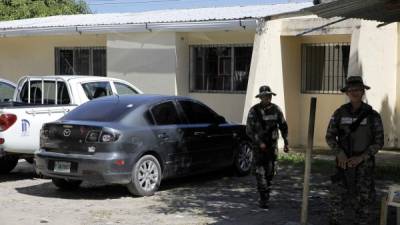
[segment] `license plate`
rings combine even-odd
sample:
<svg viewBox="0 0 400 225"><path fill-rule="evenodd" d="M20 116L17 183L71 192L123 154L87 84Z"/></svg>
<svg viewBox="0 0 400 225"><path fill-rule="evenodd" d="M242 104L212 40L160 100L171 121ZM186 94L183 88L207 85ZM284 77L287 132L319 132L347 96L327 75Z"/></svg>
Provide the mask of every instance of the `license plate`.
<svg viewBox="0 0 400 225"><path fill-rule="evenodd" d="M70 173L71 169L71 162L57 161L55 161L54 168L54 172L66 173Z"/></svg>

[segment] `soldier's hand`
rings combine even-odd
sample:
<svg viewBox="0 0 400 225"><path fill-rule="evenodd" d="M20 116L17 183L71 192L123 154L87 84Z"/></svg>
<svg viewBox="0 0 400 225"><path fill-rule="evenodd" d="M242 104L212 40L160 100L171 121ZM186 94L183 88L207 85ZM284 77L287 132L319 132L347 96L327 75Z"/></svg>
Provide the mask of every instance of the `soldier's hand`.
<svg viewBox="0 0 400 225"><path fill-rule="evenodd" d="M347 164L347 166L351 168L354 167L355 167L360 164L363 160L364 159L360 156L353 156L355 157L350 157L352 158L348 159Z"/></svg>
<svg viewBox="0 0 400 225"><path fill-rule="evenodd" d="M285 153L288 153L289 152L289 148L288 145L284 145L284 149L283 149Z"/></svg>
<svg viewBox="0 0 400 225"><path fill-rule="evenodd" d="M261 151L266 151L267 149L266 145L263 143L261 143L259 147L260 147Z"/></svg>
<svg viewBox="0 0 400 225"><path fill-rule="evenodd" d="M346 165L348 160L347 156L344 153L340 153L337 157L337 162L339 167L345 169L346 169Z"/></svg>

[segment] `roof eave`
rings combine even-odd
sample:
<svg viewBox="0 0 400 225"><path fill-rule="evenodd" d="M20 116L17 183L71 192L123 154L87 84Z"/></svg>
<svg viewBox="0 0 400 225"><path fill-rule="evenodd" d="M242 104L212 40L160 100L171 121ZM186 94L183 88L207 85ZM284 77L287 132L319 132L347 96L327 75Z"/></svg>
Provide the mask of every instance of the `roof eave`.
<svg viewBox="0 0 400 225"><path fill-rule="evenodd" d="M205 31L232 30L255 30L256 26L256 18L249 19L238 19L230 20L208 21L184 22L160 23L123 24L104 25L86 26L51 27L35 28L24 28L4 29L0 30L0 37L32 36L62 35L75 34L97 34L116 33L114 32L123 33L140 32L163 31L188 32Z"/></svg>

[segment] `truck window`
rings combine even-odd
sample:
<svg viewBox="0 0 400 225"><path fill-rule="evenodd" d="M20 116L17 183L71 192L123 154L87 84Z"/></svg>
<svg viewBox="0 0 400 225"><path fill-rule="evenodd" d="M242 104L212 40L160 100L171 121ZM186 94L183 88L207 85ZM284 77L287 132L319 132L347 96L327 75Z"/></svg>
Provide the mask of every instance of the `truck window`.
<svg viewBox="0 0 400 225"><path fill-rule="evenodd" d="M118 82L114 82L115 87L117 91L118 95L137 94L138 94L138 92L132 88L127 85L123 83Z"/></svg>
<svg viewBox="0 0 400 225"><path fill-rule="evenodd" d="M86 95L89 100L100 97L105 96L113 95L113 94L110 83L108 82L89 82L87 83L83 83L82 86L83 90L84 90Z"/></svg>
<svg viewBox="0 0 400 225"><path fill-rule="evenodd" d="M70 98L67 87L65 83L66 82L58 81L56 90L56 81L44 81L43 86L41 80L33 80L35 81L30 81L31 85L30 86L30 103L35 104L42 104L42 96L43 98L43 104L58 104L70 104ZM27 81L23 86L20 93L20 98L22 102L29 103L28 93L29 86ZM57 93L57 102L56 99L56 91Z"/></svg>
<svg viewBox="0 0 400 225"><path fill-rule="evenodd" d="M13 94L15 89L15 87L10 84L9 84L5 82L1 82L0 80L0 102L8 100L11 100L13 98Z"/></svg>

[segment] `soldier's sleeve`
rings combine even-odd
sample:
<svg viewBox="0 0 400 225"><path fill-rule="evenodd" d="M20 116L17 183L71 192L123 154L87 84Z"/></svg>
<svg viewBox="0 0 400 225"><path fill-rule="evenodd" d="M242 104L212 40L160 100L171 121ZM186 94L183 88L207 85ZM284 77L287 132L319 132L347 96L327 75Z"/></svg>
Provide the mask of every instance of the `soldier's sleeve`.
<svg viewBox="0 0 400 225"><path fill-rule="evenodd" d="M375 111L373 112L372 127L372 133L373 138L372 143L368 148L366 152L364 153L364 157L365 159L375 155L384 145L384 131L382 121L380 115Z"/></svg>
<svg viewBox="0 0 400 225"><path fill-rule="evenodd" d="M326 141L329 147L333 150L335 155L337 156L340 154L345 154L344 149L341 148L338 141L339 129L339 122L340 124L339 117L339 110L336 110L332 116L329 123L326 134Z"/></svg>
<svg viewBox="0 0 400 225"><path fill-rule="evenodd" d="M258 145L262 143L257 131L257 123L258 123L256 114L255 109L253 106L249 111L246 124L246 133L252 141L254 144Z"/></svg>
<svg viewBox="0 0 400 225"><path fill-rule="evenodd" d="M284 140L285 145L288 145L288 138L287 140L288 134L288 126L284 116L280 108L278 107L277 106L278 114L278 126L280 130L281 134L281 135Z"/></svg>

